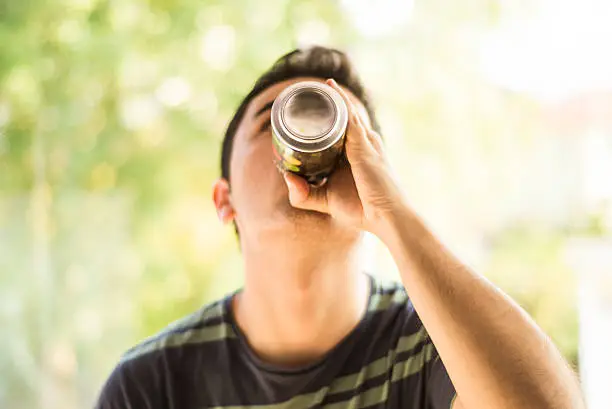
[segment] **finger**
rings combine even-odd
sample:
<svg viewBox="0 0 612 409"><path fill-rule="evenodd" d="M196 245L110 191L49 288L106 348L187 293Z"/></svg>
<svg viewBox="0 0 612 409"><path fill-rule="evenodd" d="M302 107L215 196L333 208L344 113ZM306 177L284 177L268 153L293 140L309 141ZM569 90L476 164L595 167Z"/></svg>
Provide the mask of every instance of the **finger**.
<svg viewBox="0 0 612 409"><path fill-rule="evenodd" d="M311 210L329 214L327 203L326 186L318 188L310 186L304 178L289 172L284 172L283 175L285 181L289 192L289 200L292 206L298 208L306 210Z"/></svg>
<svg viewBox="0 0 612 409"><path fill-rule="evenodd" d="M344 91L333 79L329 79L325 82L337 91L343 99L347 107L348 111L347 141L347 145L362 145L359 147L369 146L369 141L367 135L366 128L362 122L357 108Z"/></svg>
<svg viewBox="0 0 612 409"><path fill-rule="evenodd" d="M378 152L380 152L383 145L382 141L382 137L373 129L369 120L367 112L363 106L357 106L353 101L352 103L356 113L356 117L358 120L362 128L364 129L367 139Z"/></svg>
<svg viewBox="0 0 612 409"><path fill-rule="evenodd" d="M374 147L378 146L382 147L382 139L380 135L372 129L371 125L367 117L368 113L363 109L358 108L339 85L333 79L329 79L326 83L339 92L349 109L349 113L353 116L354 120L358 123L357 127L365 132L367 139L371 142Z"/></svg>
<svg viewBox="0 0 612 409"><path fill-rule="evenodd" d="M384 143L381 136L375 131L371 129L370 128L367 132L368 134L368 138L370 142L374 148L378 153L382 154L384 150Z"/></svg>

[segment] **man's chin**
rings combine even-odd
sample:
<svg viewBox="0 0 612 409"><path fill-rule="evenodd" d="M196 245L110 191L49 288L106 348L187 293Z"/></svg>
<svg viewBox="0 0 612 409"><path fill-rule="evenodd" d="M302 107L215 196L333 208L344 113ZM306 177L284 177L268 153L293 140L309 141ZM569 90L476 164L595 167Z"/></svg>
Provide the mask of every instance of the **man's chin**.
<svg viewBox="0 0 612 409"><path fill-rule="evenodd" d="M359 233L338 223L329 215L324 213L296 208L292 206L288 203L279 203L274 210L264 219L260 219L258 231L260 235L276 238L284 238L288 240L296 240L304 242L321 242L322 238L330 239L336 241L340 241L345 240L352 241Z"/></svg>
<svg viewBox="0 0 612 409"><path fill-rule="evenodd" d="M295 208L292 206L281 211L276 221L274 230L277 237L283 237L289 240L296 240L304 243L321 244L331 241L337 244L344 243L353 243L360 235L359 231L343 225L334 220L330 215L323 213L314 211Z"/></svg>
<svg viewBox="0 0 612 409"><path fill-rule="evenodd" d="M323 213L310 210L301 209L294 207L288 202L279 202L267 218L269 223L265 223L273 230L280 230L285 231L296 230L304 232L309 231L317 232L323 230L328 231L332 229L338 228L330 215Z"/></svg>
<svg viewBox="0 0 612 409"><path fill-rule="evenodd" d="M325 223L329 224L332 220L331 216L327 214L311 210L305 210L294 207L289 203L287 203L279 209L279 217L287 219L288 222L293 223L301 223L310 224Z"/></svg>

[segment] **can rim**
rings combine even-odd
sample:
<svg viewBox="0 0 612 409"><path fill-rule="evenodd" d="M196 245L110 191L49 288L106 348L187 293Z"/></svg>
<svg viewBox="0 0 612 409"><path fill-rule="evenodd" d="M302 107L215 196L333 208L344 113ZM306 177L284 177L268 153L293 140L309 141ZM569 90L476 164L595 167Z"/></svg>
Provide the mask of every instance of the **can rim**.
<svg viewBox="0 0 612 409"><path fill-rule="evenodd" d="M344 101L338 92L326 84L315 81L302 81L289 86L278 95L273 104L271 114L271 123L273 131L277 137L292 149L302 152L307 153L317 152L326 149L339 141L343 135L348 122L348 111ZM332 127L326 132L314 139L309 139L301 137L300 135L290 131L284 124L282 110L289 99L297 92L303 89L310 89L316 92L323 93L331 99L335 109L335 117Z"/></svg>
<svg viewBox="0 0 612 409"><path fill-rule="evenodd" d="M324 99L329 103L333 112L333 119L327 128L318 135L305 135L294 128L287 125L288 114L287 109L280 109L280 122L287 129L292 128L291 134L301 139L312 141L318 140L328 134L333 128L336 122L338 108L329 94L317 88L309 87L302 87L295 89L284 97L284 103L283 107L286 108L296 96L305 91L320 95Z"/></svg>

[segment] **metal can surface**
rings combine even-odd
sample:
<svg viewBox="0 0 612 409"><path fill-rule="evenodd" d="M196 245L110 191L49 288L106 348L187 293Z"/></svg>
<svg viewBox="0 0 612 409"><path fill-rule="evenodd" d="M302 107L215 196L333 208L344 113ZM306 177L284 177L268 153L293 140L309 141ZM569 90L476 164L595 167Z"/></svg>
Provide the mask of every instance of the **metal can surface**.
<svg viewBox="0 0 612 409"><path fill-rule="evenodd" d="M339 93L326 84L314 81L305 81L296 83L286 88L274 101L271 113L272 137L277 166L282 170L292 172L302 176L312 185L322 185L333 171L344 152L344 139L348 118L348 113L346 105Z"/></svg>

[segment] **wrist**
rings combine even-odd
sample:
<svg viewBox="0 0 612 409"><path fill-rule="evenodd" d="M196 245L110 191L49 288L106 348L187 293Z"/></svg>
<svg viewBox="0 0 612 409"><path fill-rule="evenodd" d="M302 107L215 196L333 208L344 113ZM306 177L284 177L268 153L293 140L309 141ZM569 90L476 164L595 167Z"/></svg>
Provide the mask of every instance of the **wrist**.
<svg viewBox="0 0 612 409"><path fill-rule="evenodd" d="M395 256L397 251L403 251L407 248L416 248L428 234L429 230L416 212L405 201L399 202L382 215L374 233L378 238L391 252Z"/></svg>
<svg viewBox="0 0 612 409"><path fill-rule="evenodd" d="M418 219L417 215L403 198L395 202L391 205L383 212L381 212L373 232L387 247L391 248L391 245L399 239L403 230L409 229L409 226L415 223Z"/></svg>

